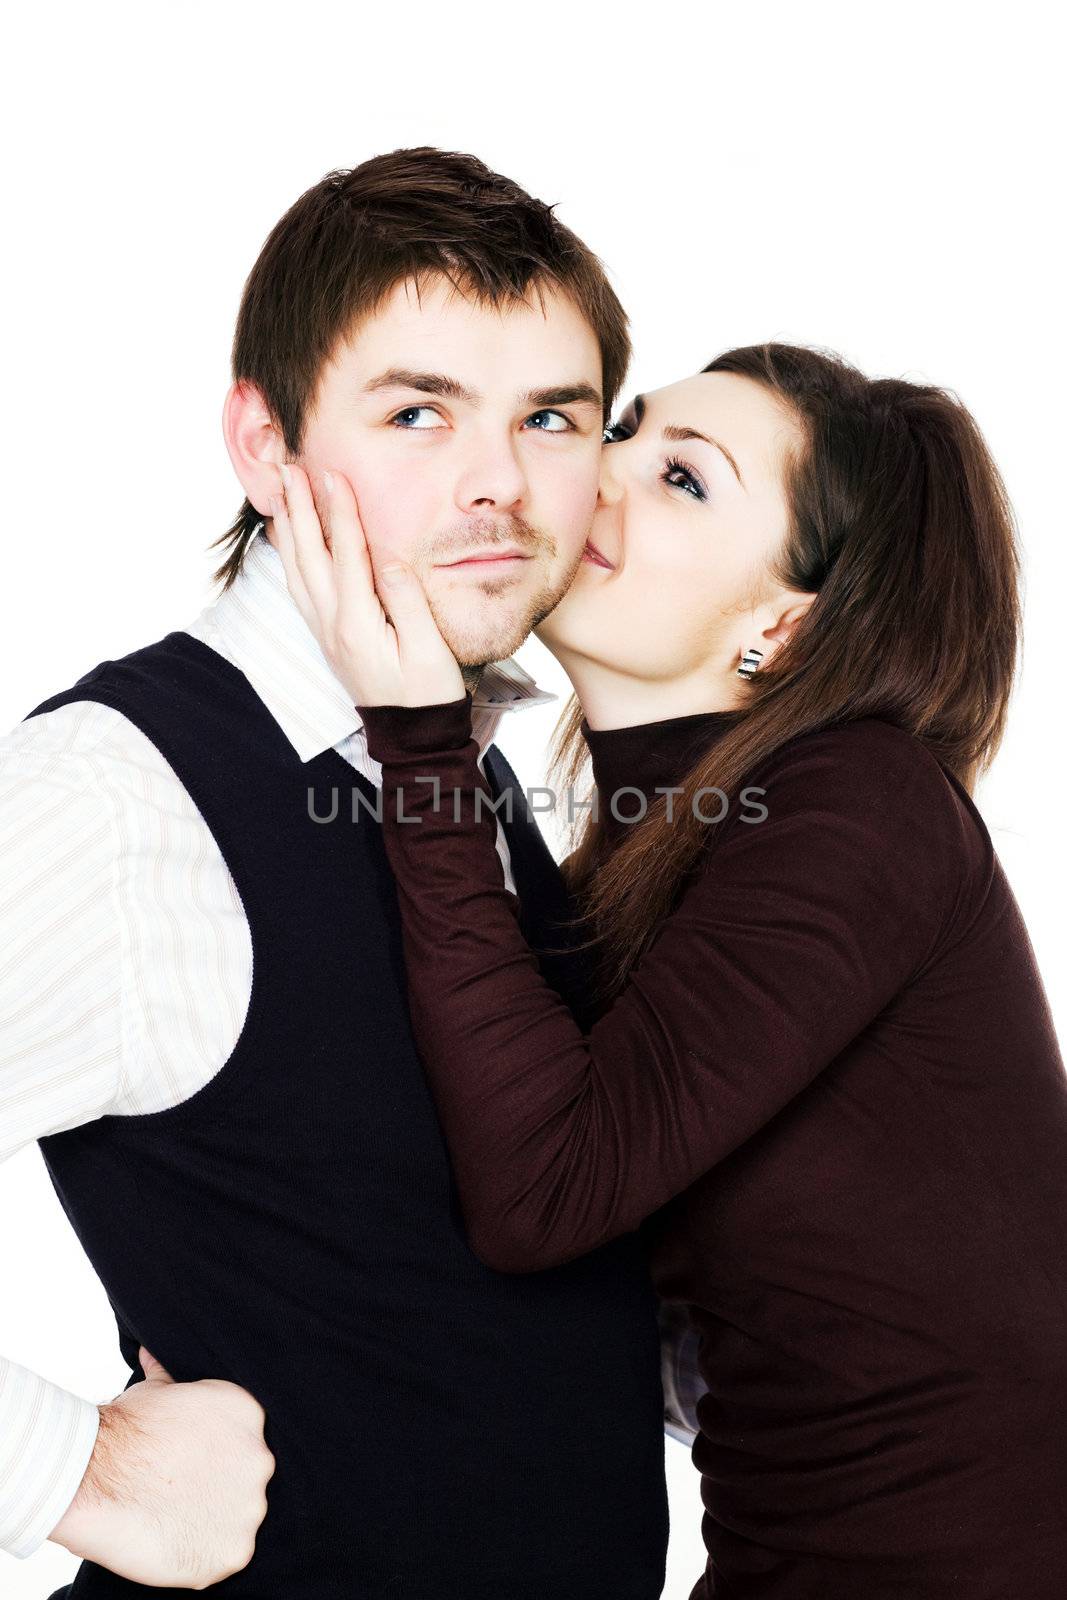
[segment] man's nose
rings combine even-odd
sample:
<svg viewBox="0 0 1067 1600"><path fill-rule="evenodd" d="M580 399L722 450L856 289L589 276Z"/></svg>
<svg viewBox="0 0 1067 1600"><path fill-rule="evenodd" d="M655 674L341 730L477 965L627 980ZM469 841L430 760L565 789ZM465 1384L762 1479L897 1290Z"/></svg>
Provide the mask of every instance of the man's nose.
<svg viewBox="0 0 1067 1600"><path fill-rule="evenodd" d="M462 510L480 509L511 510L522 504L528 492L526 473L511 442L486 441L480 443L472 452L456 488L457 503Z"/></svg>

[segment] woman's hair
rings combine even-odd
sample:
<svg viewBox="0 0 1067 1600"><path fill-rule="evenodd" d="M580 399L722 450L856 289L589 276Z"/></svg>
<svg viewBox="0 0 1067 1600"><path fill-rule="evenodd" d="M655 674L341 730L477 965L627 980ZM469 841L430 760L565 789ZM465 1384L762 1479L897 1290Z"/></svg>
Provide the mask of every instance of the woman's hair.
<svg viewBox="0 0 1067 1600"><path fill-rule="evenodd" d="M789 528L768 576L789 589L817 595L788 640L746 684L743 711L684 780L668 822L665 797L649 803L648 814L602 862L599 858L600 827L590 816L564 871L597 954L598 994L614 994L668 912L715 826L694 815L692 800L698 789L718 787L733 801L746 775L789 739L840 722L876 714L916 736L970 793L1000 745L1015 669L1020 630L1019 561L1013 515L1000 475L976 423L957 397L942 388L894 379L870 379L835 354L775 343L730 350L702 370L737 374L764 385L799 422L804 443L785 463ZM572 696L553 737L552 768L558 783L575 786L589 756L580 729L583 709Z"/></svg>
<svg viewBox="0 0 1067 1600"><path fill-rule="evenodd" d="M350 170L333 170L298 198L272 229L244 285L232 346L232 381L249 381L260 389L289 454L298 457L323 368L337 345L378 309L399 281L418 285L439 274L480 303L497 305L525 300L528 290L554 286L567 294L594 330L601 350L605 420L623 382L631 354L627 317L596 256L542 203L471 155L420 147L379 155ZM213 575L227 589L239 570L261 516L246 498L231 526L212 544L231 546L226 560Z"/></svg>

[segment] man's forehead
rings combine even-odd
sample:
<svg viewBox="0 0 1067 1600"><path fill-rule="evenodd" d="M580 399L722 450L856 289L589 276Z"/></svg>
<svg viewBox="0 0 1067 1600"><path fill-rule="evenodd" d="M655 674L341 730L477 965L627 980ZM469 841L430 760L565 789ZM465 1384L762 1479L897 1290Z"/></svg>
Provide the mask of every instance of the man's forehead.
<svg viewBox="0 0 1067 1600"><path fill-rule="evenodd" d="M503 292L494 298L461 276L447 277L438 271L399 279L385 294L374 309L378 317L407 317L418 320L435 317L477 320L538 317L544 321L554 315L567 315L586 320L570 293L564 287L547 280L531 279L521 295Z"/></svg>
<svg viewBox="0 0 1067 1600"><path fill-rule="evenodd" d="M409 281L398 283L373 312L364 317L342 342L337 355L349 369L359 368L367 381L390 368L423 371L457 367L465 358L486 368L520 359L532 382L554 382L560 379L560 361L565 355L570 374L599 384L601 356L597 333L568 295L542 288L543 305L532 287L529 300L493 303L462 294L444 280L417 288Z"/></svg>

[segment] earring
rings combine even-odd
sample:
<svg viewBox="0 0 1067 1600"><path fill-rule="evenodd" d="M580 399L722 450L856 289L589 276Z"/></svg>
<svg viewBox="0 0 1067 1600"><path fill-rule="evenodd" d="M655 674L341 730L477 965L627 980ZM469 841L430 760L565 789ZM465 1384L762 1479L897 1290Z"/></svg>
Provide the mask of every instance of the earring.
<svg viewBox="0 0 1067 1600"><path fill-rule="evenodd" d="M763 657L764 652L751 646L744 654L740 664L737 669L737 675L747 678L752 678L759 667Z"/></svg>

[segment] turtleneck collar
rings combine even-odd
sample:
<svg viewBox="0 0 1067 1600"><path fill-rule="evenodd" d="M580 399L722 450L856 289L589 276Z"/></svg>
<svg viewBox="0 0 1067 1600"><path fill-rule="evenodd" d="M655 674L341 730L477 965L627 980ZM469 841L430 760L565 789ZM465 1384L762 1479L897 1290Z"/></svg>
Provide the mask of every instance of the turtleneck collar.
<svg viewBox="0 0 1067 1600"><path fill-rule="evenodd" d="M657 800L656 789L677 785L699 758L747 713L741 710L695 713L654 722L605 730L592 730L583 717L580 728L589 748L599 799L599 814L604 834L614 840L628 827L611 815L611 797L621 789L638 789L650 806ZM637 817L642 809L634 793L621 794L616 803L620 815Z"/></svg>

